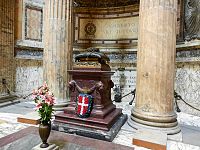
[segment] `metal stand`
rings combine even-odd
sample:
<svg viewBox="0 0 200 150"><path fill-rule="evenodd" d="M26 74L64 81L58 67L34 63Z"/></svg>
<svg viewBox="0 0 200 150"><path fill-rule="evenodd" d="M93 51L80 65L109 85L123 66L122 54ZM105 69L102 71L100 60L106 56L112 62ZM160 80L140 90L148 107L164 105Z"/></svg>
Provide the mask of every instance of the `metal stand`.
<svg viewBox="0 0 200 150"><path fill-rule="evenodd" d="M135 89L127 94L123 96L121 94L121 90L118 90L120 89L116 87L114 90L116 93L114 97L114 101L117 102L121 102L122 98L123 98L131 94L133 95L133 99L129 102L129 105L133 105L132 104L135 98L136 89Z"/></svg>

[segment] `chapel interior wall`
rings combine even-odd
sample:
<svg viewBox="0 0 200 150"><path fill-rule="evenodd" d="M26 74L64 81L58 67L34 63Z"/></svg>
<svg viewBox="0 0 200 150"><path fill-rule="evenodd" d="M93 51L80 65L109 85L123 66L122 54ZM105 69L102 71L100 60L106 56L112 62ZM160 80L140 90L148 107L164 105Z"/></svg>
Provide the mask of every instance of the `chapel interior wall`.
<svg viewBox="0 0 200 150"><path fill-rule="evenodd" d="M122 95L128 93L134 89L136 84L136 73L137 69L136 65L137 57L137 40L138 18L139 5L137 3L126 6L120 7L100 8L74 7L74 23L73 46L73 50L74 56L78 53L85 51L89 47L97 47L104 53L109 56L110 60L109 64L114 72L116 73L111 77L117 87L118 85L122 90ZM38 0L29 0L15 1L15 6L13 6L12 0L3 0L0 4L0 11L5 11L1 13L6 13L5 17L0 17L0 23L1 29L0 52L0 82L4 77L6 79L10 89L18 94L24 95L30 93L35 88L39 87L43 81L43 66L42 62L43 54L43 29L45 24L44 21L44 1ZM200 43L199 39L200 35L200 31L195 31L195 37L191 32L191 28L195 28L198 23L197 21L194 26L183 26L189 17L195 17L193 16L188 16L190 9L188 6L189 0L185 0L184 4L180 3L179 5L177 17L177 41L176 64L175 90L181 95L184 100L195 106L199 106L200 102L200 79L200 67L199 63L200 57ZM198 115L200 116L200 113L192 109L181 102L178 102L182 111L188 113ZM1 82L0 83L0 95L7 93ZM128 101L132 99L132 95L131 95L123 99Z"/></svg>

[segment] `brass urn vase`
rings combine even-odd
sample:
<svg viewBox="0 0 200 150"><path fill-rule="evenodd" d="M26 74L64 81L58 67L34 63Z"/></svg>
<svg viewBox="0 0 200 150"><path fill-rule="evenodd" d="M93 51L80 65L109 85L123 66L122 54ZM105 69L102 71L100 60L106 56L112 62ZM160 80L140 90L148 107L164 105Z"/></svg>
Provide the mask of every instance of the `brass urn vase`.
<svg viewBox="0 0 200 150"><path fill-rule="evenodd" d="M51 130L51 123L50 123L46 125L40 124L39 127L39 134L42 141L42 145L41 143L40 148L45 148L49 146L49 143L48 145L47 140L50 134Z"/></svg>

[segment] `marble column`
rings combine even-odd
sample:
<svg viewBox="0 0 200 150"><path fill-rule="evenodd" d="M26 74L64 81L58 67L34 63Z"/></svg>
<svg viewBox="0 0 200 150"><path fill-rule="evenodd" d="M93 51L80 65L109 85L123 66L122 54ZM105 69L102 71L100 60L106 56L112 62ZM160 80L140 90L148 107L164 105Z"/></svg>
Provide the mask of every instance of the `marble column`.
<svg viewBox="0 0 200 150"><path fill-rule="evenodd" d="M44 57L43 61L44 73L44 81L48 81L47 82L50 88L56 97L57 99L57 103L55 107L56 108L60 110L61 108L61 110L67 105L68 99L68 89L67 87L70 76L68 75L67 70L71 70L72 64L72 0L49 0L45 2L44 35Z"/></svg>
<svg viewBox="0 0 200 150"><path fill-rule="evenodd" d="M174 134L180 132L180 129L177 122L176 115L174 108L174 100L173 96L174 92L175 59L176 43L177 0L140 0L139 25L138 51L137 56L137 70L136 93L136 102L135 106L132 110L131 116L128 123L133 127L137 129L146 129L144 128L150 129L161 130L168 134Z"/></svg>

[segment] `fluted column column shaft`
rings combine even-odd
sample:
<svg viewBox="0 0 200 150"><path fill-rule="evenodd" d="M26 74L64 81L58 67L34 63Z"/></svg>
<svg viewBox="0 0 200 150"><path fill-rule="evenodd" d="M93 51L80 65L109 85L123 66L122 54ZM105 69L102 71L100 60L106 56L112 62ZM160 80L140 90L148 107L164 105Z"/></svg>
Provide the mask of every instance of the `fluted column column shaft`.
<svg viewBox="0 0 200 150"><path fill-rule="evenodd" d="M43 58L44 66L44 80L46 80L51 89L58 100L58 103L62 103L68 101L66 100L67 94L67 84L69 80L69 76L66 70L70 70L72 65L72 0L48 0L45 4L45 18L44 31L45 29L44 38L44 60Z"/></svg>
<svg viewBox="0 0 200 150"><path fill-rule="evenodd" d="M176 127L177 125L176 115L174 111L174 103L173 99L174 87L175 62L176 40L177 4L177 0L140 0L139 25L138 51L137 62L137 70L136 93L136 104L132 111L131 120L139 124L140 124L152 127L171 128ZM178 133L178 130L174 131Z"/></svg>

